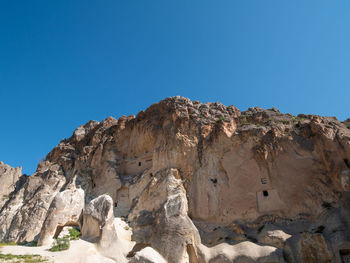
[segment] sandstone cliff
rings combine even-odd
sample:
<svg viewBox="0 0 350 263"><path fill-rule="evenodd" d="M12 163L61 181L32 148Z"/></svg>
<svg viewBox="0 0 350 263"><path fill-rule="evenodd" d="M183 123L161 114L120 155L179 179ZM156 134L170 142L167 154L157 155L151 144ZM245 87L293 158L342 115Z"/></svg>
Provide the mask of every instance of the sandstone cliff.
<svg viewBox="0 0 350 263"><path fill-rule="evenodd" d="M199 262L337 262L350 255L350 217L349 213L350 195L350 130L348 121L340 122L336 118L305 115L282 114L275 108L266 110L257 107L241 112L234 106L227 107L219 103L202 103L181 97L166 98L134 116L122 117L117 120L110 116L101 122L91 121L77 128L69 139L62 140L38 166L37 171L18 187L2 209L0 215L0 240L13 240L19 242L37 240L44 242L51 240L63 226L78 225L88 233L87 226L98 229L114 229L111 219L99 219L90 208L99 203L104 207L101 211L112 209L115 217L123 217L133 229L132 239L137 244L125 259L135 263L143 254L139 250L145 247L154 247L168 263ZM106 235L95 230L95 241L105 245L105 240L117 240L117 234ZM96 198L106 193L111 199L96 202ZM81 200L79 204L63 200Z"/></svg>

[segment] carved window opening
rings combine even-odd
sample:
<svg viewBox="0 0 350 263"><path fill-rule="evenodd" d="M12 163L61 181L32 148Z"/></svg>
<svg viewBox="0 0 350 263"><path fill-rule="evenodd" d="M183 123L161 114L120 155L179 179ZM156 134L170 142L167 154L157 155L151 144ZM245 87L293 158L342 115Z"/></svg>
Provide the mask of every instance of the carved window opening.
<svg viewBox="0 0 350 263"><path fill-rule="evenodd" d="M267 190L264 190L263 192L263 196L266 197L269 195Z"/></svg>
<svg viewBox="0 0 350 263"><path fill-rule="evenodd" d="M139 161L138 166L141 166L141 162L140 163Z"/></svg>
<svg viewBox="0 0 350 263"><path fill-rule="evenodd" d="M118 205L118 203L116 201L114 204L114 207L117 207Z"/></svg>
<svg viewBox="0 0 350 263"><path fill-rule="evenodd" d="M210 179L211 181L214 185L217 184L217 179L215 177L214 179Z"/></svg>

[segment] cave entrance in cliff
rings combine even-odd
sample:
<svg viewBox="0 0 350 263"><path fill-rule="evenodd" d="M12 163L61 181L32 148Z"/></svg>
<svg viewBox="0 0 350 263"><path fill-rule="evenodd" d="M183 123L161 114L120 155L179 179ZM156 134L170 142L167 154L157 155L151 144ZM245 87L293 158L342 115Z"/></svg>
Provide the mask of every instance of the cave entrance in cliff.
<svg viewBox="0 0 350 263"><path fill-rule="evenodd" d="M118 217L125 217L128 215L130 207L129 202L129 188L124 186L117 191L117 199L115 203L115 215Z"/></svg>
<svg viewBox="0 0 350 263"><path fill-rule="evenodd" d="M79 223L75 222L69 222L64 225L58 225L56 228L55 234L54 234L53 238L58 238L58 237L65 227L73 227L79 229L80 232L80 227Z"/></svg>
<svg viewBox="0 0 350 263"><path fill-rule="evenodd" d="M342 249L338 252L340 253L341 262L344 263L350 263L350 249Z"/></svg>

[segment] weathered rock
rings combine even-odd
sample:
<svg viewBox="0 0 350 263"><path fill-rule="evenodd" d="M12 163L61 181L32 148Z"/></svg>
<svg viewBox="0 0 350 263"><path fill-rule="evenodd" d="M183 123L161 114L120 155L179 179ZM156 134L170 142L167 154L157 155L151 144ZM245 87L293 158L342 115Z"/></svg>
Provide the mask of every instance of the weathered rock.
<svg viewBox="0 0 350 263"><path fill-rule="evenodd" d="M166 169L155 174L150 183L140 195L138 203L129 218L135 217L134 232L135 238L143 238L142 243L150 243L152 247L156 249L169 263L184 263L189 261L189 257L188 246L195 248L196 244L200 244L200 237L198 231L187 214L188 210L186 195L178 170L174 169ZM194 250L192 256L196 257Z"/></svg>
<svg viewBox="0 0 350 263"><path fill-rule="evenodd" d="M258 241L260 243L276 247L282 249L284 248L285 243L287 239L291 237L291 235L287 234L281 230L266 230L264 229L259 235Z"/></svg>
<svg viewBox="0 0 350 263"><path fill-rule="evenodd" d="M92 241L97 242L99 249L103 255L107 256L121 263L127 262L126 256L135 243L130 241L121 239L118 234L118 228L115 224L115 221L113 211L113 201L111 197L107 195L102 195L94 199L90 202L84 210L83 215L83 223L81 231L82 235L82 238Z"/></svg>
<svg viewBox="0 0 350 263"><path fill-rule="evenodd" d="M86 207L83 212L83 222L81 230L82 237L89 240L95 240L100 241L101 239L105 239L112 240L113 238L114 221L113 208L113 201L110 196L106 195L101 195L95 199L90 202ZM105 226L106 228L104 232Z"/></svg>
<svg viewBox="0 0 350 263"><path fill-rule="evenodd" d="M150 247L146 247L135 254L135 255L130 261L130 263L167 263L167 261L155 250Z"/></svg>
<svg viewBox="0 0 350 263"><path fill-rule="evenodd" d="M327 263L332 262L332 254L328 247L326 242L322 234L318 233L311 233L305 232L288 240L284 249L284 252L287 262L296 263L308 263L312 262Z"/></svg>
<svg viewBox="0 0 350 263"><path fill-rule="evenodd" d="M330 262L332 258L331 255L324 238L321 233L320 235L319 233L313 234L307 233L303 233L300 241L301 253L302 262L316 262L323 263Z"/></svg>
<svg viewBox="0 0 350 263"><path fill-rule="evenodd" d="M16 183L17 183L21 175L21 167L14 168L10 166L5 164L1 161L0 162L0 183L1 181L0 188L0 212L2 207L9 198L11 192L12 193L15 189Z"/></svg>
<svg viewBox="0 0 350 263"><path fill-rule="evenodd" d="M280 263L284 263L283 255L281 250L274 247L268 246L260 246L249 241L245 241L235 245L229 245L225 243L220 244L216 246L208 248L202 245L198 245L198 263L221 263L226 262L245 263L252 262Z"/></svg>
<svg viewBox="0 0 350 263"><path fill-rule="evenodd" d="M38 241L38 245L48 245L53 242L53 238L57 238L60 233L65 226L80 226L79 218L83 210L85 202L84 201L84 191L81 189L76 189L73 187L57 194L54 199L47 214L47 216L40 233L40 236Z"/></svg>
<svg viewBox="0 0 350 263"><path fill-rule="evenodd" d="M106 193L110 195L108 203L108 218L115 216L127 218L133 228L133 239L140 244L149 244L170 262L181 262L198 255L197 249L201 240L191 218L198 227L214 226L223 229L211 235L210 230L199 229L205 235L204 244L214 246L225 241L232 245L243 240L254 240L259 226L268 223L276 223L288 228L291 238L298 238L299 232L308 232L311 224L320 226L325 213L333 208L341 211L334 216L342 222L333 228L334 220L326 225L325 242L331 243L332 255L339 254L338 246L349 241L350 196L349 187L350 151L350 129L346 126L348 122L340 122L335 118L310 115L299 115L283 114L276 109L250 108L242 113L233 106L227 107L219 103L202 103L181 97L173 97L161 101L140 112L137 116L122 117L117 120L111 117L100 122L92 121L78 128L70 138L63 140L47 155L46 160L39 165L35 174L23 180L23 184L15 190L0 212L0 240L29 241L37 239L42 226L49 215L47 212L56 194L65 190L71 185L80 186L85 192L86 203ZM112 218L103 227L98 215L85 218L91 229L83 230L86 235L108 245L114 234L103 236L100 226L113 234ZM302 245L312 250L306 237ZM178 174L168 171L176 167ZM170 255L170 246L176 255ZM301 251L292 249L292 255ZM240 226L233 230L230 226Z"/></svg>
<svg viewBox="0 0 350 263"><path fill-rule="evenodd" d="M25 178L25 181L22 187L18 189L12 194L10 199L6 204L1 211L0 222L0 240L21 242L37 240L43 223L46 218L47 212L54 198L66 181L62 171L58 165L53 165L49 162L46 162L39 165L37 172L32 176Z"/></svg>

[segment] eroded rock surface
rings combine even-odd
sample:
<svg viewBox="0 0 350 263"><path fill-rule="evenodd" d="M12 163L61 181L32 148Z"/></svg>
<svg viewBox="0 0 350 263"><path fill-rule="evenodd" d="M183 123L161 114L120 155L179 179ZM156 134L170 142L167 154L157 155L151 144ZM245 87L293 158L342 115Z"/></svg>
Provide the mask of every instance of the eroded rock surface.
<svg viewBox="0 0 350 263"><path fill-rule="evenodd" d="M75 189L73 185L72 189L68 189L58 193L52 203L41 231L40 236L38 241L38 245L47 245L52 244L53 238L57 238L60 233L65 226L80 226L79 220L83 210L85 202L84 201L84 191L81 189Z"/></svg>
<svg viewBox="0 0 350 263"><path fill-rule="evenodd" d="M113 220L115 217L124 219L133 230L132 241L137 243L129 260L139 252L136 247L151 247L159 252L164 259L171 263L198 262L242 262L266 262L281 262L280 253L283 249L287 262L297 262L306 252L314 256L303 260L326 262L347 257L350 220L350 130L348 121L342 122L333 117L283 114L276 109L251 108L242 112L233 106L226 106L219 103L203 103L180 97L166 98L134 116L115 118L109 117L101 122L91 121L75 130L71 137L63 140L47 156L33 175L25 179L14 191L0 212L0 240L27 241L37 240L42 232L41 226L50 220L50 207L54 207L53 200L73 186L84 191L83 235L111 246L110 240L119 239ZM274 233L265 233L264 225L272 226ZM106 240L102 230L106 228ZM300 233L310 233L311 237L304 235ZM69 213L64 213L66 218L70 217Z"/></svg>
<svg viewBox="0 0 350 263"><path fill-rule="evenodd" d="M118 235L122 232L116 224L113 212L113 201L111 197L107 195L101 195L90 202L84 210L83 215L83 221L81 231L83 238L97 243L101 253L121 263L127 262L126 256L135 243L128 240L123 239Z"/></svg>
<svg viewBox="0 0 350 263"><path fill-rule="evenodd" d="M16 184L22 174L21 171L21 167L14 168L10 166L5 164L1 161L0 162L0 183L1 181L0 188L0 212L2 207L9 198L10 194L15 190Z"/></svg>
<svg viewBox="0 0 350 263"><path fill-rule="evenodd" d="M167 261L155 250L150 247L147 247L138 252L136 254L130 261L130 263L167 263Z"/></svg>

